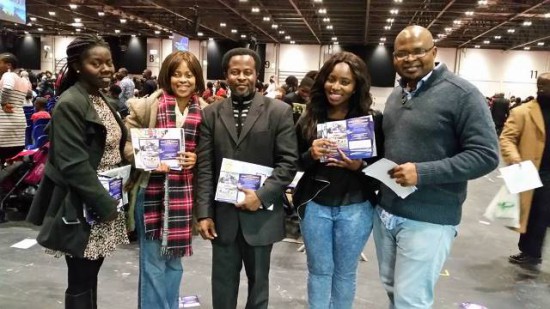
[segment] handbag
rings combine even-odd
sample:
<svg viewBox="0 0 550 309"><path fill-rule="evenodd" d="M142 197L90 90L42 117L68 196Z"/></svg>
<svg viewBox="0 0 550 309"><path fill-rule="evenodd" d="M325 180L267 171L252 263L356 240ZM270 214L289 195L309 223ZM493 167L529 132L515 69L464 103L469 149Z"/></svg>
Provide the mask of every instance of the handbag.
<svg viewBox="0 0 550 309"><path fill-rule="evenodd" d="M83 258L84 256L84 252L88 243L91 226L77 217L69 218L72 216L67 215L65 210L72 207L66 205L61 206L55 216L47 216L45 217L39 233L36 239L39 244L44 247L51 250L58 251L69 254L74 257Z"/></svg>
<svg viewBox="0 0 550 309"><path fill-rule="evenodd" d="M491 221L495 221L507 227L516 228L520 228L520 199L518 193L510 193L506 186L503 185L489 204L483 216Z"/></svg>
<svg viewBox="0 0 550 309"><path fill-rule="evenodd" d="M64 252L76 257L83 258L89 239L91 227L82 217L79 218L77 209L75 207L76 203L70 201L75 197L65 190L70 187L53 166L47 166L45 172L47 180L43 181L36 195L38 198L49 194L50 198L50 205L60 203L58 209L45 214L40 231L36 239L39 244L44 247L51 250ZM51 182L55 184L53 188L44 184ZM45 189L44 195L40 192Z"/></svg>

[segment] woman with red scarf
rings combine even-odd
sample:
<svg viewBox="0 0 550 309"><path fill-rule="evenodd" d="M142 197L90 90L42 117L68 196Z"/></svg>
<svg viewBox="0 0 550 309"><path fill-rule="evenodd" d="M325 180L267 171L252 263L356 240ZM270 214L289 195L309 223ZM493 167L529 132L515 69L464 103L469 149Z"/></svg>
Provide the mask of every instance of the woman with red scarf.
<svg viewBox="0 0 550 309"><path fill-rule="evenodd" d="M140 267L138 301L139 308L177 309L180 283L183 271L181 257L191 255L193 188L194 167L196 162L196 150L198 128L201 122L201 109L207 104L197 95L204 91L205 85L200 64L197 58L189 52L177 51L171 54L163 61L158 80L160 89L146 98L129 100L130 115L126 119L126 128L184 128L185 150L178 155L182 170L173 170L163 163L155 170L151 172L139 171L135 183L137 195L135 201L135 224L140 246ZM134 161L130 139L125 150L126 158Z"/></svg>

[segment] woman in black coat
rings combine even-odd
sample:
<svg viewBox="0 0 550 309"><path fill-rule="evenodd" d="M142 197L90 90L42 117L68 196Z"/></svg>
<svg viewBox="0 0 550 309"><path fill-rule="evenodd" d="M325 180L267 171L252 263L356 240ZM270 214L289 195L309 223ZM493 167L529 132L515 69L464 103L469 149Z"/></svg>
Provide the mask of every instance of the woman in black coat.
<svg viewBox="0 0 550 309"><path fill-rule="evenodd" d="M68 286L65 296L65 308L97 308L97 277L104 258L114 251L118 244L128 243L125 226L124 213L117 208L118 203L103 186L98 178L97 173L119 166L123 158L122 153L127 132L116 110L101 93L100 89L108 87L114 68L109 47L103 39L92 35L84 35L71 42L67 48L68 69L63 78L59 91L61 95L52 116L49 130L50 150L44 177L31 207L27 220L42 227L36 240L51 253L57 256L65 256L68 268Z"/></svg>

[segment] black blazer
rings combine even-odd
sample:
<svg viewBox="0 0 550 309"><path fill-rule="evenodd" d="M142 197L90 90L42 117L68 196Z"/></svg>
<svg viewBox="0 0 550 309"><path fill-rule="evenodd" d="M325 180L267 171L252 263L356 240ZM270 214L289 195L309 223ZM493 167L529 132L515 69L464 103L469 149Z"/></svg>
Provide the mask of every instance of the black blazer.
<svg viewBox="0 0 550 309"><path fill-rule="evenodd" d="M222 243L229 243L235 240L239 226L248 244L255 246L269 245L284 238L284 224L283 195L287 186L293 179L297 170L298 150L291 109L286 103L265 97L256 93L253 99L241 133L238 138L234 117L231 98L211 104L203 110L197 154L196 214L198 219L210 217L214 220L218 236L215 241ZM255 212L239 210L232 204L213 201L223 158L233 159L275 168L272 175L256 193L264 206L274 205L273 210L260 209Z"/></svg>

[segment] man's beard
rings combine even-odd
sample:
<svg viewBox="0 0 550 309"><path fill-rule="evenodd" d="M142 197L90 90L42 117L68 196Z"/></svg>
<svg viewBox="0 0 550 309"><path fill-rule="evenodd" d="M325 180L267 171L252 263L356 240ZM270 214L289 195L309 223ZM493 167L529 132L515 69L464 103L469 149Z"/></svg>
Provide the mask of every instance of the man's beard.
<svg viewBox="0 0 550 309"><path fill-rule="evenodd" d="M537 101L542 104L549 106L550 106L550 95L537 94Z"/></svg>

